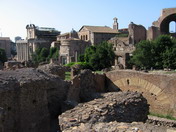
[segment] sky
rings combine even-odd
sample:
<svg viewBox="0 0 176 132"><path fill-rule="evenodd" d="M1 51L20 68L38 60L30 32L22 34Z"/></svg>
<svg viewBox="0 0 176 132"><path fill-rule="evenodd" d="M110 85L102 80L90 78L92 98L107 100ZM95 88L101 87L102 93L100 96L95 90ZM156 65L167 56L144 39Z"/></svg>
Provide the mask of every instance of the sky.
<svg viewBox="0 0 176 132"><path fill-rule="evenodd" d="M52 27L62 32L60 33L71 32L72 28L78 31L83 25L100 26L107 26L112 27L114 17L118 17L119 28L127 28L131 21L136 24L140 24L146 27L146 29L151 26L153 21L156 21L159 17L163 8L176 8L176 0L0 0L0 36L5 37L10 37L12 41L14 41L14 37L19 36L25 39L27 34L26 31L26 24L34 24L40 27Z"/></svg>

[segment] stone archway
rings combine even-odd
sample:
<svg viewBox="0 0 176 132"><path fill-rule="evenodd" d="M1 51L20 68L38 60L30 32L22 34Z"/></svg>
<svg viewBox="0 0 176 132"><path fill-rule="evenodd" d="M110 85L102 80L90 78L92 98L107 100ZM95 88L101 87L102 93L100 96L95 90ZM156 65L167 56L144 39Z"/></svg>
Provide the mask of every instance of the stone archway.
<svg viewBox="0 0 176 132"><path fill-rule="evenodd" d="M169 30L171 21L172 22L175 22L176 25L176 13L171 15L170 15L164 18L161 23L160 26L161 35L162 34L169 34L175 37L176 37L176 33L175 32L171 33Z"/></svg>
<svg viewBox="0 0 176 132"><path fill-rule="evenodd" d="M170 99L164 91L157 86L146 80L136 77L127 78L123 78L115 81L113 83L119 88L123 91L136 91L142 93L144 97L148 100L148 102L150 105L150 111L156 113L168 114L172 114L171 106L170 101L171 103Z"/></svg>
<svg viewBox="0 0 176 132"><path fill-rule="evenodd" d="M171 22L175 22L176 24L176 8L165 8L167 9L163 9L162 12L162 13L158 20L154 22L153 23L154 26L159 28L161 34L169 34L173 36L174 37L176 37L176 33L175 32L171 33L173 32L169 32L169 26Z"/></svg>

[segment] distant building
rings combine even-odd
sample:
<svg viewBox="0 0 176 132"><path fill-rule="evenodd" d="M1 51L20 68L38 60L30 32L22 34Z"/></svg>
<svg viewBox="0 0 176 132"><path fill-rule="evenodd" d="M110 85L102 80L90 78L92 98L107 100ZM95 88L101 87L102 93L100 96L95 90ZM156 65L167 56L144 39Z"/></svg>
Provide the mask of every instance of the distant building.
<svg viewBox="0 0 176 132"><path fill-rule="evenodd" d="M15 39L15 44L18 40L22 40L22 38L20 36L16 36Z"/></svg>
<svg viewBox="0 0 176 132"><path fill-rule="evenodd" d="M133 24L135 23L131 22L128 27L128 28L118 30L119 32L117 36L112 38L108 41L109 43L113 44L113 49L116 56L115 59L115 66L119 66L125 68L129 67L128 66L127 62L132 54L132 53L135 49L135 44L141 41L142 40L146 40L146 31L147 33L146 28L141 25Z"/></svg>
<svg viewBox="0 0 176 132"><path fill-rule="evenodd" d="M63 64L67 64L71 62L77 62L78 60L78 56L82 54L84 54L84 52L87 46L90 46L90 42L85 41L78 38L78 33L74 30L72 28L72 31L68 33L62 34L57 37L57 41L61 42L60 43L59 57L60 63L60 64L65 65Z"/></svg>
<svg viewBox="0 0 176 132"><path fill-rule="evenodd" d="M82 26L81 29L80 29L78 34L80 39L85 41L89 41L92 45L95 45L101 43L102 41L106 41L117 35L118 31L118 27L117 18L114 18L113 29L109 27L105 26Z"/></svg>
<svg viewBox="0 0 176 132"><path fill-rule="evenodd" d="M11 56L11 48L10 44L11 46L11 41L9 37L0 37L0 48L4 49L6 53L7 58L10 58Z"/></svg>
<svg viewBox="0 0 176 132"><path fill-rule="evenodd" d="M27 39L25 40L18 40L17 43L17 60L20 61L27 61L32 59L31 57L34 52L35 52L37 48L42 48L44 47L49 49L51 46L51 44L54 40L55 42L57 37L60 33L60 31L58 31L54 28L42 27L38 27L33 24L31 24L26 26L27 32Z"/></svg>

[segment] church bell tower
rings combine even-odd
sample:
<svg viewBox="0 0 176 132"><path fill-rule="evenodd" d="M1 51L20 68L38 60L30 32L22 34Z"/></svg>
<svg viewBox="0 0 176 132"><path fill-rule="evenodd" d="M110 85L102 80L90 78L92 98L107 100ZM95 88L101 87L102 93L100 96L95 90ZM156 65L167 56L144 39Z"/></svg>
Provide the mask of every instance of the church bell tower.
<svg viewBox="0 0 176 132"><path fill-rule="evenodd" d="M117 21L118 19L116 17L112 20L114 20L113 27L114 30L118 30L118 22Z"/></svg>

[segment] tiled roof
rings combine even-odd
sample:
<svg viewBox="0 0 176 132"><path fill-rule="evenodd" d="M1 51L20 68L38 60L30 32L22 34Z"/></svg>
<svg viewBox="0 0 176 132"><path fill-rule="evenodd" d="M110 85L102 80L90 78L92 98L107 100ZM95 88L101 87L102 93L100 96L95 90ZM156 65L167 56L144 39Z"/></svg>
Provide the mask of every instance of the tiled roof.
<svg viewBox="0 0 176 132"><path fill-rule="evenodd" d="M79 30L82 31L80 30L84 28L84 27L88 30L95 33L118 33L118 31L106 26L84 26Z"/></svg>

